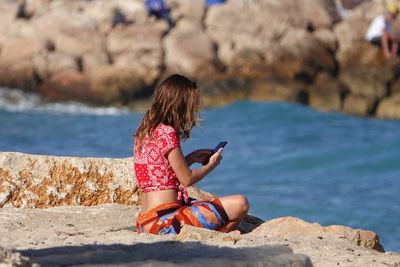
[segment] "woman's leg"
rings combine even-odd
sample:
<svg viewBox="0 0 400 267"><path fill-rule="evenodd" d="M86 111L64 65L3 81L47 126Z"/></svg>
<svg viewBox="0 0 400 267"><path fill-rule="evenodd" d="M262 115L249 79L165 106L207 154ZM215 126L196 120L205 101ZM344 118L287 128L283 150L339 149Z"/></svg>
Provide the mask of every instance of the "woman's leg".
<svg viewBox="0 0 400 267"><path fill-rule="evenodd" d="M222 232L228 232L233 230L242 220L247 214L247 213L249 209L249 204L247 198L243 195L231 195L233 196L228 196L219 198L228 216L229 220L229 222L223 227L219 229L218 230Z"/></svg>

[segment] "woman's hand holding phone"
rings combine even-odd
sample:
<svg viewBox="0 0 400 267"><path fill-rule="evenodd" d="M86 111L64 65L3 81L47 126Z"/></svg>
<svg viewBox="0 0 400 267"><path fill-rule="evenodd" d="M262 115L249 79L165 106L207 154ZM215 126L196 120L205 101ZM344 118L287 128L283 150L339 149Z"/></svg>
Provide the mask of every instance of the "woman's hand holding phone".
<svg viewBox="0 0 400 267"><path fill-rule="evenodd" d="M219 148L217 152L215 152L209 159L209 163L208 161L207 165L211 165L214 168L220 164L220 162L223 158L223 156L221 154L223 150L223 148Z"/></svg>
<svg viewBox="0 0 400 267"><path fill-rule="evenodd" d="M210 158L213 153L213 150L211 149L200 149L192 152L188 155L186 156L188 164L190 165L194 163L202 163L209 158Z"/></svg>
<svg viewBox="0 0 400 267"><path fill-rule="evenodd" d="M212 155L216 154L217 152L221 150L221 152L218 154L220 155L222 151L221 149L222 147L222 149L226 146L228 142L227 141L223 141L219 143L212 151ZM210 157L206 158L202 163L203 165L207 165L210 159Z"/></svg>

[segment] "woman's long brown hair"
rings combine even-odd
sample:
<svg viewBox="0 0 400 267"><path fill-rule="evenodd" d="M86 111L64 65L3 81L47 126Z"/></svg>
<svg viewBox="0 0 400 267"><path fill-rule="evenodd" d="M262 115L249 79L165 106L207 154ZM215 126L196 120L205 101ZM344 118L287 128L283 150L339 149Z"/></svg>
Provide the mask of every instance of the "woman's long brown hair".
<svg viewBox="0 0 400 267"><path fill-rule="evenodd" d="M144 140L147 134L150 138L154 138L152 134L154 130L160 123L171 126L176 130L181 140L189 139L191 130L199 121L198 115L201 105L201 101L197 84L182 75L174 74L165 79L156 90L153 103L143 118L142 121L135 134L136 142L138 148L141 149Z"/></svg>

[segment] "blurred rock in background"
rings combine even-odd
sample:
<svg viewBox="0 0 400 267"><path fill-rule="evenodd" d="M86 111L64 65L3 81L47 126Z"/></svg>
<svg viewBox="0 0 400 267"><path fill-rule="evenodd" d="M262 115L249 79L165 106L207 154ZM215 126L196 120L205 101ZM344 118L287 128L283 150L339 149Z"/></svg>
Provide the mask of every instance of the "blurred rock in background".
<svg viewBox="0 0 400 267"><path fill-rule="evenodd" d="M324 111L342 111L356 115L398 119L399 107L394 99L399 78L398 64L385 60L379 48L365 41L364 36L370 21L385 10L385 0L346 0L272 1L237 0L208 6L203 0L183 1L166 1L170 9L171 29L167 21L149 15L143 0L117 1L79 1L56 0L15 1L5 0L0 3L0 85L37 92L50 101L73 100L103 105L127 105L134 108L151 96L153 89L161 79L172 73L180 73L198 81L208 106L219 105L246 98L264 101L289 101L303 103ZM115 10L119 10L129 22L112 27ZM340 13L340 8L352 11L343 18ZM352 108L354 101L359 104Z"/></svg>

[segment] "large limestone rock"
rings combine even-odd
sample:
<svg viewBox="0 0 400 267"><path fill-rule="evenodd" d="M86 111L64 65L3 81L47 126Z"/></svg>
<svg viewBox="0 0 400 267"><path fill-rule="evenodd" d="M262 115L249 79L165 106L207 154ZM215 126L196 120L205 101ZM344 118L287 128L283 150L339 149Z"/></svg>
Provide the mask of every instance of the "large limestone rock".
<svg viewBox="0 0 400 267"><path fill-rule="evenodd" d="M77 56L81 56L86 53L94 51L101 51L104 46L104 41L97 29L97 22L78 11L79 5L73 5L66 1L52 1L47 8L46 12L37 15L32 23L35 26L37 35L43 40L49 40L55 44L55 50Z"/></svg>
<svg viewBox="0 0 400 267"><path fill-rule="evenodd" d="M115 67L119 68L123 68L134 71L142 79L146 85L151 85L160 74L162 63L162 59L163 53L161 43L161 38L166 30L165 25L159 22L152 24L145 24L141 25L137 24L114 30L107 37L107 50ZM132 84L133 88L138 85Z"/></svg>
<svg viewBox="0 0 400 267"><path fill-rule="evenodd" d="M18 9L18 5L17 1L1 1L0 5L1 9L0 24L0 34L1 32L0 39L0 44L6 40L5 35L5 34L10 26L11 25L12 25L15 19Z"/></svg>
<svg viewBox="0 0 400 267"><path fill-rule="evenodd" d="M133 24L134 23L144 24L148 20L147 11L143 2L141 1L112 0L114 1L93 1L88 5L82 5L81 9L84 15L96 21L98 24L99 31L104 34L110 33L111 29L111 23L113 16L113 10L118 7L123 13L128 21Z"/></svg>
<svg viewBox="0 0 400 267"><path fill-rule="evenodd" d="M0 207L4 207L41 208L64 205L97 205L105 203L117 203L134 205L138 203L138 191L135 186L132 161L128 159L89 159L31 155L11 152L2 152L0 155Z"/></svg>
<svg viewBox="0 0 400 267"><path fill-rule="evenodd" d="M341 19L336 8L334 1L330 0L313 0L305 1L297 0L289 4L295 6L295 9L299 16L307 20L310 25L313 29L322 28L329 28L335 23Z"/></svg>
<svg viewBox="0 0 400 267"><path fill-rule="evenodd" d="M243 79L233 79L231 80L215 81L211 81L207 82L205 81L201 82L200 87L201 92L205 107L215 107L223 105L227 105L233 102L242 100L248 97L249 84Z"/></svg>
<svg viewBox="0 0 400 267"><path fill-rule="evenodd" d="M36 90L37 84L31 61L30 59L24 59L26 60L21 60L9 65L0 63L0 81L3 86L17 87L22 89L31 90Z"/></svg>
<svg viewBox="0 0 400 267"><path fill-rule="evenodd" d="M306 87L304 84L299 82L290 80L268 79L263 79L252 82L249 88L249 92L248 99L255 101L278 101L295 102L305 103L306 99L305 100Z"/></svg>
<svg viewBox="0 0 400 267"><path fill-rule="evenodd" d="M218 61L215 54L215 45L204 30L203 19L205 12L205 1L198 0L192 1L181 1L171 16L177 17L177 22L173 29L167 34L163 40L163 45L165 53L164 63L169 73L181 73L190 77L194 77L199 80L214 80L221 64Z"/></svg>
<svg viewBox="0 0 400 267"><path fill-rule="evenodd" d="M342 110L342 96L346 93L347 89L341 82L336 79L325 73L319 73L314 82L310 87L308 91L309 92L308 103L310 106L319 110L327 111L332 112L338 112Z"/></svg>
<svg viewBox="0 0 400 267"><path fill-rule="evenodd" d="M87 74L90 84L89 90L90 94L90 98L102 104L109 104L121 100L132 99L136 93L144 93L141 90L145 83L142 78L141 74L136 71L133 67L122 67L107 65L101 65L92 68ZM151 76L151 72L149 72L149 76Z"/></svg>
<svg viewBox="0 0 400 267"><path fill-rule="evenodd" d="M322 239L327 237L332 238L349 240L351 242L356 245L365 247L380 251L385 251L379 241L379 236L374 232L357 229L353 229L345 226L333 225L324 227L317 223L310 223L294 217L284 217L268 221L264 223L253 231L252 234L262 234L269 237L294 238L297 237L313 237Z"/></svg>
<svg viewBox="0 0 400 267"><path fill-rule="evenodd" d="M332 72L335 67L333 57L324 44L314 37L309 28L328 27L332 25L333 20L322 6L330 1L315 1L312 7L321 12L311 15L302 1L230 1L223 5L217 5L210 8L205 21L207 32L212 40L217 44L219 59L227 66L229 75L252 78L263 77L270 75L281 75L292 78L304 75L312 77L315 72L321 68Z"/></svg>
<svg viewBox="0 0 400 267"><path fill-rule="evenodd" d="M4 44L2 48L2 51L0 59L0 63L5 65L14 64L22 60L26 59L30 59L41 52L43 47L42 42L39 40L17 39L16 39Z"/></svg>
<svg viewBox="0 0 400 267"><path fill-rule="evenodd" d="M33 64L33 68L35 72L42 80L46 80L50 78L54 74L67 70L78 70L77 60L72 55L61 52L51 52L47 53L41 53L34 56L32 60Z"/></svg>
<svg viewBox="0 0 400 267"><path fill-rule="evenodd" d="M396 94L396 95L383 99L378 105L376 114L378 118L391 119L400 119L400 94Z"/></svg>
<svg viewBox="0 0 400 267"><path fill-rule="evenodd" d="M137 205L139 201L139 190L136 186L136 180L134 174L132 158L122 159L90 158L63 157L35 155L13 152L0 152L0 207L37 208L43 208L67 205L75 205L90 206L108 203L116 203L128 205ZM189 195L199 200L211 198L212 194L200 190L193 186L188 188ZM247 231L253 230L247 224L258 221L250 217L244 226Z"/></svg>
<svg viewBox="0 0 400 267"><path fill-rule="evenodd" d="M161 45L160 43L162 34L166 31L162 24L157 24L141 25L135 24L123 28L119 28L111 32L107 37L107 48L112 57L114 62L116 60L114 57L118 57L126 53L131 52L139 54L143 52L146 52L151 55L158 55L161 49Z"/></svg>
<svg viewBox="0 0 400 267"><path fill-rule="evenodd" d="M102 65L94 66L86 72L82 72L78 70L71 65L62 70L62 62L59 61L60 71L45 79L39 87L39 92L49 98L55 100L73 100L90 102L104 105L108 105L118 103L125 103L124 101L137 97L149 96L152 91L146 91L147 86L143 76L135 69L130 67L120 67L109 65Z"/></svg>
<svg viewBox="0 0 400 267"><path fill-rule="evenodd" d="M32 90L36 88L36 82L33 70L32 61L33 56L41 52L42 50L42 44L39 40L15 38L12 38L9 42L3 43L0 56L0 84L17 87L23 89L28 89Z"/></svg>
<svg viewBox="0 0 400 267"><path fill-rule="evenodd" d="M393 95L400 94L400 80L398 79L394 81L391 85L390 91L391 95Z"/></svg>
<svg viewBox="0 0 400 267"><path fill-rule="evenodd" d="M383 58L381 50L377 47L364 41L353 42L353 49L344 51L341 47L338 50L337 58L340 64L341 70L339 78L350 90L354 94L371 97L379 99L387 95L387 85L394 77L394 69L390 62Z"/></svg>
<svg viewBox="0 0 400 267"><path fill-rule="evenodd" d="M14 42L15 39L24 40L35 40L39 42L37 33L35 28L31 21L23 19L18 19L16 16L17 12L13 10L15 8L14 4L18 5L17 1L0 1L1 21L3 24L0 23L0 32L1 34L0 39L0 43Z"/></svg>
<svg viewBox="0 0 400 267"><path fill-rule="evenodd" d="M70 69L66 69L54 74L40 84L38 91L43 95L50 99L55 100L67 100L90 101L88 100L94 101L99 100L90 94L90 83L86 76L82 73L75 69L71 68Z"/></svg>
<svg viewBox="0 0 400 267"><path fill-rule="evenodd" d="M199 23L194 22L185 18L178 21L176 27L164 38L165 58L165 65L170 73L181 73L190 77L195 77L198 79L212 79L217 67L214 50L214 45Z"/></svg>
<svg viewBox="0 0 400 267"><path fill-rule="evenodd" d="M331 30L327 28L320 28L313 32L314 37L320 41L326 47L331 51L334 52L337 50L338 46L337 39L335 33Z"/></svg>
<svg viewBox="0 0 400 267"><path fill-rule="evenodd" d="M171 1L169 5L174 7L171 11L170 15L173 19L177 21L181 19L187 19L191 21L196 24L200 25L203 23L203 19L206 12L205 7L206 9L206 2L202 0L198 0L184 1L174 0L176 1Z"/></svg>
<svg viewBox="0 0 400 267"><path fill-rule="evenodd" d="M375 98L350 94L350 95L346 96L346 97L343 104L343 111L349 114L355 115L358 116L369 116L373 114L374 114L377 102Z"/></svg>
<svg viewBox="0 0 400 267"><path fill-rule="evenodd" d="M83 72L89 72L95 68L99 66L110 65L110 59L107 51L105 50L99 50L97 51L91 51L82 55L82 56L77 58L78 66L79 70Z"/></svg>

